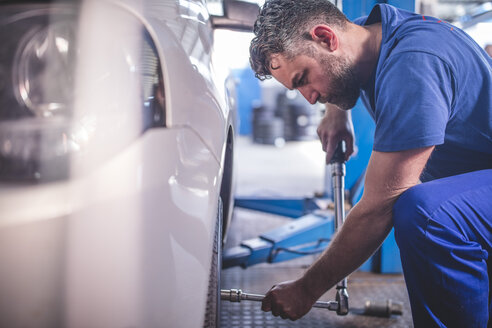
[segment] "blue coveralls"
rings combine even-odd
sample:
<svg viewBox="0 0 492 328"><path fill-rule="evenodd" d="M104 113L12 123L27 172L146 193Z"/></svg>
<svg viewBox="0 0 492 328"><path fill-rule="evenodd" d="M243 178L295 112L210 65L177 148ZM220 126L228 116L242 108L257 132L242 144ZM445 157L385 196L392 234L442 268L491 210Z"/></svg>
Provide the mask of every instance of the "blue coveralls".
<svg viewBox="0 0 492 328"><path fill-rule="evenodd" d="M382 42L377 66L369 82L362 87L361 98L376 123L374 151L389 152L436 146L421 177L422 183L408 190L400 196L393 209L395 237L400 250L405 279L409 293L415 327L486 327L489 318L491 289L488 271L491 270L489 255L492 241L492 60L472 39L459 29L436 18L419 15L382 4L376 5L368 17L357 19L354 23L366 25L380 22L382 27Z"/></svg>
<svg viewBox="0 0 492 328"><path fill-rule="evenodd" d="M411 303L413 318L416 327L486 327L490 310L490 277L487 273L491 263L489 256L492 252L492 170L483 170L435 180L418 185L406 191L395 204L393 212L395 235L400 251L403 269Z"/></svg>

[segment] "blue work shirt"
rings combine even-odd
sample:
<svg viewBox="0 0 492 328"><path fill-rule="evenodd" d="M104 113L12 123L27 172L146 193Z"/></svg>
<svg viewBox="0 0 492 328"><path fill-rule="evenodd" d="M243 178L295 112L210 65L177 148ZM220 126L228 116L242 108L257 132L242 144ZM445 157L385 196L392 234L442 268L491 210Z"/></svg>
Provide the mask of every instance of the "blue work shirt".
<svg viewBox="0 0 492 328"><path fill-rule="evenodd" d="M431 146L436 146L421 177L424 181L492 167L492 61L485 51L464 32L451 24L432 17L419 15L384 4L379 4L374 7L369 16L355 20L355 24L364 25L382 22L382 40L377 66L368 83L362 87L361 98L376 124L374 143L374 150L384 152L401 151L409 149Z"/></svg>

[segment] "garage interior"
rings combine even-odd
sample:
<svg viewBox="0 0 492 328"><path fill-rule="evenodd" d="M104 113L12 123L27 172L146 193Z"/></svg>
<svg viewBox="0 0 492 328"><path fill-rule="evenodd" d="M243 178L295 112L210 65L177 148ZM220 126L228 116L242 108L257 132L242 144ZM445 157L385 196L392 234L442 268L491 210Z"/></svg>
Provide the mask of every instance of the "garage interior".
<svg viewBox="0 0 492 328"><path fill-rule="evenodd" d="M305 56L279 76L284 86L272 78L260 81L250 67L250 46L261 0L0 0L1 44L0 57L0 328L143 327L186 328L383 327L413 327L419 316L416 310L413 318L397 245L392 230L379 249L359 268L319 298L319 304L296 322L262 311L261 300L274 285L300 278L330 244L345 216L361 198L374 139L376 110L368 111L353 92L350 110L355 132L355 149L348 161L341 150L329 165L316 131L327 109L317 101L341 104L342 93L369 85L367 77L393 64L375 65L386 29L373 24L365 30L354 26L347 30L337 23L334 34L343 46L335 55L323 50L308 61ZM492 69L475 95L470 83L480 79L492 53L492 0L323 0L332 2L351 20L368 15L376 4L392 11L386 4L417 13L411 20L441 27L450 22L470 35L479 47L459 31L461 38L449 41L435 32L429 40L441 39L411 52L446 53L467 79L457 93L449 91L449 99L481 99L465 114L471 116L492 103ZM418 170L399 169L420 163L416 157L385 157L369 175L374 189L366 188L367 194L376 195L351 214L340 257L330 257L316 275L319 286L354 269L354 260L364 257L363 251L380 242L393 223L419 223L389 215L393 192L417 183ZM424 149L407 141L423 136L415 127L436 131L416 114L436 106L445 97L413 97L415 90L455 89L453 72L433 74L418 59L398 61L419 74L419 79L405 79L405 70L389 76L400 84L374 84L374 90L388 89L391 105L369 106L412 118L384 118L390 142L397 135L409 145L383 150L393 156L401 156L400 150ZM486 303L489 307L468 306L470 321L482 309L481 323L492 310L492 288L474 288L457 302L438 290L437 280L447 267L432 276L424 261L407 263L407 282L418 281L418 290L440 297L433 303L462 305L461 301ZM466 160L486 147L487 155L472 162L492 162L492 112L486 111L471 123L489 123L486 130L475 130L458 114L452 124L444 123L445 112L429 110L428 123L442 115L441 131L454 124L462 135L482 134L489 143L470 152L457 152L443 162ZM409 257L428 256L436 249L438 259L456 255L451 251L432 248L403 227L398 236L407 241ZM267 35L293 29L295 22L270 25ZM492 264L483 255L481 272L490 278L478 281L491 284ZM458 40L470 42L472 52L456 51ZM454 280L466 284L474 271L452 270L469 273ZM446 193L434 193L422 199L449 198ZM456 305L439 313L460 315ZM483 193L488 214L492 212L489 194ZM314 12L320 12L320 0L310 0ZM284 299L303 300L302 291ZM270 58L271 72L282 66ZM286 19L277 6L271 15ZM423 279L410 279L414 268ZM481 64L473 70L467 70L468 62ZM302 88L315 85L309 96ZM421 217L404 208L412 219ZM452 68L445 60L438 67ZM340 120L327 118L340 128ZM308 0L290 0L297 5ZM342 133L350 134L348 123ZM329 25L315 23L324 30Z"/></svg>
<svg viewBox="0 0 492 328"><path fill-rule="evenodd" d="M241 132L236 144L235 167L237 177L235 198L262 199L301 199L323 193L327 183L331 182L325 162L325 157L315 132L319 117L308 117L310 129L304 130L299 138L285 137L281 133L289 134L287 126L283 132L279 132L278 113L268 115L268 109L285 105L279 97L280 93L290 100L291 109L302 104L297 100L298 95L285 93L284 89L273 80L262 81L260 91L251 85L255 79L247 68L234 71L238 81L238 105L241 129L250 124L246 131ZM313 309L304 317L294 322L261 311L261 303L250 301L233 302L221 301L221 327L413 327L410 305L396 245L393 238L386 246L386 264L381 264L381 253L377 252L366 265L348 277L348 292L351 312L344 317L326 309ZM320 254L305 256L285 262L256 264L245 268L238 266L223 269L221 275L221 290L240 289L245 293L264 294L276 283L298 278ZM236 206L224 250L238 247L243 241L255 238L267 231L288 225L293 219L284 216ZM491 4L485 1L432 1L399 1L397 5L388 0L384 2L425 14L437 16L467 26L472 19L472 13ZM356 164L347 163L347 173L349 181L362 174L363 168L367 163L372 145L372 135L374 126L360 102L353 110L354 125L358 120L364 122L361 127L355 127L359 153L355 157ZM387 317L363 315L359 313L368 300L385 303L389 300L402 303L402 315L394 314ZM361 2L343 1L343 10L351 19L365 14L373 2ZM227 55L241 61L247 60L248 44L237 49L237 54ZM334 301L337 289L333 288L319 299L325 301ZM242 110L241 96L253 100ZM271 120L266 125L258 124L265 115ZM322 107L313 107L318 116ZM249 36L240 36L246 40Z"/></svg>

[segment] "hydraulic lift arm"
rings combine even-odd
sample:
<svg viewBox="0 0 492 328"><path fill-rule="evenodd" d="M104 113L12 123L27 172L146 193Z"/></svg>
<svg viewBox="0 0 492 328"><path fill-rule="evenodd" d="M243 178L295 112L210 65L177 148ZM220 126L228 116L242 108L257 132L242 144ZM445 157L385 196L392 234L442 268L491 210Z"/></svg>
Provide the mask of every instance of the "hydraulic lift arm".
<svg viewBox="0 0 492 328"><path fill-rule="evenodd" d="M258 237L244 241L239 246L224 250L223 257L223 268L238 266L245 268L252 265L265 262L270 263L283 261L306 255L320 253L326 248L334 232L343 222L345 214L344 186L345 166L344 143L339 144L331 161L335 204L334 205L335 213L330 209L320 209L315 201L304 200L304 204L310 206L312 213L304 215L287 225L262 234ZM270 212L280 207L277 199L274 204L269 204L264 201L260 202L261 209ZM294 208L287 208L285 214L295 212Z"/></svg>

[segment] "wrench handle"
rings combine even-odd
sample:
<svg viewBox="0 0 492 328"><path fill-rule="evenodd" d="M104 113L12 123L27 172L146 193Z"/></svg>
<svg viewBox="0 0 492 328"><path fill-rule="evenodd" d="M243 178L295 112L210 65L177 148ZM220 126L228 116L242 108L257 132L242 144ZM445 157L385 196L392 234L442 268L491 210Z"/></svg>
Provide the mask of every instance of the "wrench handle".
<svg viewBox="0 0 492 328"><path fill-rule="evenodd" d="M345 163L345 157L346 149L346 145L344 140L342 140L338 143L330 162L330 164L339 163Z"/></svg>
<svg viewBox="0 0 492 328"><path fill-rule="evenodd" d="M240 302L244 300L249 301L255 301L260 302L264 299L265 295L245 293L240 289L232 289L228 290L221 290L221 300L226 300L232 302ZM322 301L318 301L312 306L318 308L323 308L328 309L333 311L337 311L338 307L338 302L332 301L326 302Z"/></svg>

